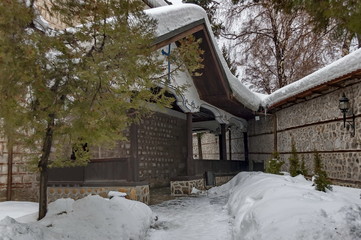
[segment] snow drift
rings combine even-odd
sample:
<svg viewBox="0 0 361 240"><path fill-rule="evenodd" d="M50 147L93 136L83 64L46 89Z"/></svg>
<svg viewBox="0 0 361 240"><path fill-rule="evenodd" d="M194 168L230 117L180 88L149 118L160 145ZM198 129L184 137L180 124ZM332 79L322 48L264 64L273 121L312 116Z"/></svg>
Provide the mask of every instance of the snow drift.
<svg viewBox="0 0 361 240"><path fill-rule="evenodd" d="M150 226L152 218L152 213L149 207L141 202L133 201L120 197L114 197L110 200L97 196L88 196L88 197L75 201L71 199L60 199L49 205L49 211L45 218L38 222L26 223L20 223L8 216L0 222L0 239L33 240L51 240L55 239L60 240L66 239L79 240L87 239L88 240L111 239L130 240L128 239L139 240L144 239L146 232Z"/></svg>
<svg viewBox="0 0 361 240"><path fill-rule="evenodd" d="M300 175L296 177L275 175L256 172L251 173L247 172L242 172L225 185L209 190L213 194L228 194L230 195L227 205L228 211L234 218L234 224L233 231L234 239L245 240L268 240L311 239L326 240L335 239L352 240L361 239L361 201L357 189L333 186L334 191L325 193L316 191L310 182Z"/></svg>

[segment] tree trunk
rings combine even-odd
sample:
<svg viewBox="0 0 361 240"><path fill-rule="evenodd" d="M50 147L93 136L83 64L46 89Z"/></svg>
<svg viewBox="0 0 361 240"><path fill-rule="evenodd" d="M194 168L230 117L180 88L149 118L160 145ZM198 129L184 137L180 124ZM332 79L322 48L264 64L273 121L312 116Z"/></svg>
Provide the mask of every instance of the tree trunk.
<svg viewBox="0 0 361 240"><path fill-rule="evenodd" d="M54 124L55 114L49 114L48 126L47 127L42 149L42 153L38 166L39 170L40 168L40 172L39 205L39 211L38 220L44 218L47 212L47 194L48 172L48 162L51 150L53 138L53 131Z"/></svg>
<svg viewBox="0 0 361 240"><path fill-rule="evenodd" d="M7 144L8 154L8 161L7 182L7 190L6 199L7 201L11 201L12 199L12 180L13 170L12 172L13 164L13 142L10 140L8 140L8 146Z"/></svg>
<svg viewBox="0 0 361 240"><path fill-rule="evenodd" d="M354 34L352 33L347 32L345 36L345 38L343 42L342 48L341 52L342 50L342 57L348 55L350 52L351 41L352 41Z"/></svg>
<svg viewBox="0 0 361 240"><path fill-rule="evenodd" d="M277 10L274 10L270 19L271 20L272 30L272 38L274 45L275 56L277 71L277 81L278 85L276 89L280 88L288 84L286 79L284 62L285 62L284 52L285 48L281 42L280 39L280 34L278 30L278 25L276 21L277 15Z"/></svg>

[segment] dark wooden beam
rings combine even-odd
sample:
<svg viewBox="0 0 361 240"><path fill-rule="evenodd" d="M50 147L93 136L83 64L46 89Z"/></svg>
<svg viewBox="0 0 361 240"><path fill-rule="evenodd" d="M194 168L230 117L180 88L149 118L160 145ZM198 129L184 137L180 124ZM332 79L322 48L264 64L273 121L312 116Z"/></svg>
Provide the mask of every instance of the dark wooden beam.
<svg viewBox="0 0 361 240"><path fill-rule="evenodd" d="M168 45L186 37L202 30L205 28L204 23L204 19L197 21L175 30L161 36L157 37L155 41L153 42L152 46L154 49L158 49Z"/></svg>
<svg viewBox="0 0 361 240"><path fill-rule="evenodd" d="M193 151L193 145L192 126L192 114L193 113L189 112L187 114L186 112L187 120L187 125L186 129L187 133L187 160L186 164L187 168L187 175L189 176L193 176L194 174L194 170Z"/></svg>
<svg viewBox="0 0 361 240"><path fill-rule="evenodd" d="M221 130L221 134L219 136L219 146L220 160L227 160L227 156L226 139L226 124L220 124Z"/></svg>
<svg viewBox="0 0 361 240"><path fill-rule="evenodd" d="M209 36L211 36L206 28L203 29L204 33L204 37L207 42L210 49L211 54L214 64L212 67L216 68L218 76L218 78L221 82L225 91L226 91L226 95L228 99L231 99L232 92L227 79L226 75L222 66L222 64L215 50L215 47L212 41Z"/></svg>
<svg viewBox="0 0 361 240"><path fill-rule="evenodd" d="M248 164L249 167L251 167L251 164L249 162L249 155L248 140L248 134L247 132L243 132L244 153L245 160ZM253 169L247 169L250 171Z"/></svg>
<svg viewBox="0 0 361 240"><path fill-rule="evenodd" d="M228 130L229 136L229 146L228 150L229 154L229 160L232 160L232 133L231 129Z"/></svg>

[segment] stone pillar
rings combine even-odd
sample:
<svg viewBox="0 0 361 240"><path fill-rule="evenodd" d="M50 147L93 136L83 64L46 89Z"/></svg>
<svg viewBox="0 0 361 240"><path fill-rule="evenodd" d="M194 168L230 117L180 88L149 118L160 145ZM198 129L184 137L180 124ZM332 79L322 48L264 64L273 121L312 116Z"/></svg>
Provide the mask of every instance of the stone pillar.
<svg viewBox="0 0 361 240"><path fill-rule="evenodd" d="M187 165L186 163L187 169L187 175L189 176L193 176L195 171L194 171L193 152L193 146L192 127L192 114L193 113L189 112L187 114L186 112L187 120L187 125L186 129L187 133Z"/></svg>
<svg viewBox="0 0 361 240"><path fill-rule="evenodd" d="M220 160L227 160L227 156L226 141L226 124L220 124L221 128L221 133L219 137L219 146Z"/></svg>

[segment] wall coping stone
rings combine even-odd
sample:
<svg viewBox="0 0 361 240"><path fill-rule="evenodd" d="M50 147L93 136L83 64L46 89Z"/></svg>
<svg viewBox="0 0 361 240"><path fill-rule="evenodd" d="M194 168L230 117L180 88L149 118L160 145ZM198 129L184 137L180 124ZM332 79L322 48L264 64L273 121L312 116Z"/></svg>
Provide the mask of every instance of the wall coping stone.
<svg viewBox="0 0 361 240"><path fill-rule="evenodd" d="M91 181L82 182L72 181L68 182L64 181L58 182L53 181L48 183L48 187L69 186L89 187L105 187L112 186L110 187L117 186L142 186L149 185L149 183L144 181L140 182L135 182L119 181L99 180L93 180Z"/></svg>
<svg viewBox="0 0 361 240"><path fill-rule="evenodd" d="M172 181L186 181L195 180L199 180L205 178L202 176L176 176L178 177L174 177L169 180Z"/></svg>

